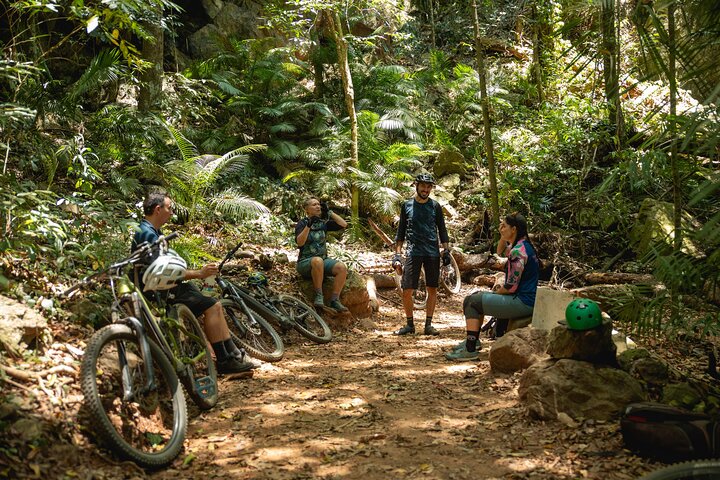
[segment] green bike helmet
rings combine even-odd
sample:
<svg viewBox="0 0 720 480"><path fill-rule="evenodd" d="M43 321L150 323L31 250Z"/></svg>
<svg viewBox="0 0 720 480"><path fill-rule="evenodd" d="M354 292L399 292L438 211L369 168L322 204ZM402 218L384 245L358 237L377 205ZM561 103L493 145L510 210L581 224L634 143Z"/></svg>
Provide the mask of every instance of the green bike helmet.
<svg viewBox="0 0 720 480"><path fill-rule="evenodd" d="M248 285L253 286L264 286L268 285L268 281L266 276L260 272L253 272L248 278Z"/></svg>
<svg viewBox="0 0 720 480"><path fill-rule="evenodd" d="M565 313L565 321L560 323L564 323L569 330L589 330L597 327L602 324L602 320L601 311L597 303L592 300L581 298L576 298L567 305Z"/></svg>

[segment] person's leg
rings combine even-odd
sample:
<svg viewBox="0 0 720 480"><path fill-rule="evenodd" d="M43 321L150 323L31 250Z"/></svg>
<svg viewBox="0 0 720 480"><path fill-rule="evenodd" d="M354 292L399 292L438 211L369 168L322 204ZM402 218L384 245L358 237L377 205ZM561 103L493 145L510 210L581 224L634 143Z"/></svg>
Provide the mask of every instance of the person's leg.
<svg viewBox="0 0 720 480"><path fill-rule="evenodd" d="M322 257L312 257L310 260L310 273L313 285L315 296L313 303L315 307L324 307L324 300L322 286L324 275L324 263Z"/></svg>
<svg viewBox="0 0 720 480"><path fill-rule="evenodd" d="M406 318L406 325L392 333L398 335L405 335L415 333L415 329L413 316L414 308L414 302L413 295L418 286L422 264L420 257L410 257L406 258L401 282L403 306Z"/></svg>
<svg viewBox="0 0 720 480"><path fill-rule="evenodd" d="M424 335L439 335L439 331L432 326L432 320L437 301L437 289L439 282L439 269L440 261L439 257L424 257L423 266L424 266L426 283L427 298L426 307L426 318L424 330Z"/></svg>
<svg viewBox="0 0 720 480"><path fill-rule="evenodd" d="M239 373L257 368L258 365L246 356L245 352L237 347L231 337L222 306L216 299L204 295L191 283L185 282L171 290L174 302L186 305L195 316L202 319L201 323L206 337L212 348L217 362L219 373Z"/></svg>
<svg viewBox="0 0 720 480"><path fill-rule="evenodd" d="M346 312L348 309L340 302L339 297L346 281L348 272L347 267L344 263L333 259L325 259L324 263L325 273L333 276L333 287L332 294L329 305L332 308L340 312Z"/></svg>
<svg viewBox="0 0 720 480"><path fill-rule="evenodd" d="M445 355L448 360L471 360L476 359L480 356L477 350L477 345L481 323L484 316L482 305L482 299L486 292L478 292L465 297L463 304L463 310L466 320L466 340Z"/></svg>

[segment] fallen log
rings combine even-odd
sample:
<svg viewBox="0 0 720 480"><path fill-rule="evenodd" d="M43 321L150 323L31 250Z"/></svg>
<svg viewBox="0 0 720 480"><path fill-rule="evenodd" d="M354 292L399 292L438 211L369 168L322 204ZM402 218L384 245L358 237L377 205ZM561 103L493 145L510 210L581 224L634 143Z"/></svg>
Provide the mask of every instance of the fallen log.
<svg viewBox="0 0 720 480"><path fill-rule="evenodd" d="M585 274L583 276L584 281L590 285L607 284L649 284L656 283L655 277L649 274L637 274L613 272L594 272Z"/></svg>
<svg viewBox="0 0 720 480"><path fill-rule="evenodd" d="M453 250L453 256L458 264L458 267L461 272L479 269L486 269L501 270L505 263L506 259L494 254L487 252L479 254L464 254Z"/></svg>

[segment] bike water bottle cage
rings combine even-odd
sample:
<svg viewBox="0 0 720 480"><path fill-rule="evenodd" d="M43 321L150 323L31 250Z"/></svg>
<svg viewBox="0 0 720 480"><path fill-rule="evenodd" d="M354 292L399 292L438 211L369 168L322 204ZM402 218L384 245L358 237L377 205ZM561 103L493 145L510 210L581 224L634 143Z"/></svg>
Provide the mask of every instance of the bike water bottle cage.
<svg viewBox="0 0 720 480"><path fill-rule="evenodd" d="M268 285L268 281L266 276L260 272L253 272L248 278L248 285L253 287L264 286Z"/></svg>
<svg viewBox="0 0 720 480"><path fill-rule="evenodd" d="M142 278L144 285L143 291L167 290L173 288L184 279L187 269L187 265L185 261L172 250L168 250L165 254L161 255L150 264L145 271Z"/></svg>

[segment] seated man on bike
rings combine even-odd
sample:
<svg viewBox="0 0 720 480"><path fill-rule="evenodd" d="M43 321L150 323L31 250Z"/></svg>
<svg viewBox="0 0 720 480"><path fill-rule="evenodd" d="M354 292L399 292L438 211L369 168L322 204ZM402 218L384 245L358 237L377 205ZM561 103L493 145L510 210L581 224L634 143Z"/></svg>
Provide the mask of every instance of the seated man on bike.
<svg viewBox="0 0 720 480"><path fill-rule="evenodd" d="M258 366L244 351L236 346L231 337L221 304L217 299L203 295L195 285L186 281L193 279L203 279L218 274L218 268L216 264L207 264L199 270L187 270L184 281L168 291L168 298L170 303L180 303L186 305L196 317L204 316L203 327L205 334L212 346L216 357L218 373L225 374L246 372L254 369ZM162 234L160 228L169 221L173 214L172 200L166 193L154 191L148 194L143 203L144 218L135 234L132 243L131 252L144 242L153 242Z"/></svg>
<svg viewBox="0 0 720 480"><path fill-rule="evenodd" d="M324 276L334 276L332 295L328 306L339 312L347 312L348 310L338 299L347 277L347 267L343 262L327 257L326 240L326 232L331 231L338 231L347 227L347 222L337 214L327 209L327 205L320 202L317 198L309 197L304 203L304 209L307 216L298 222L295 229L296 241L299 248L299 255L296 268L301 276L312 281L315 292L313 304L316 308L325 308L322 287Z"/></svg>

